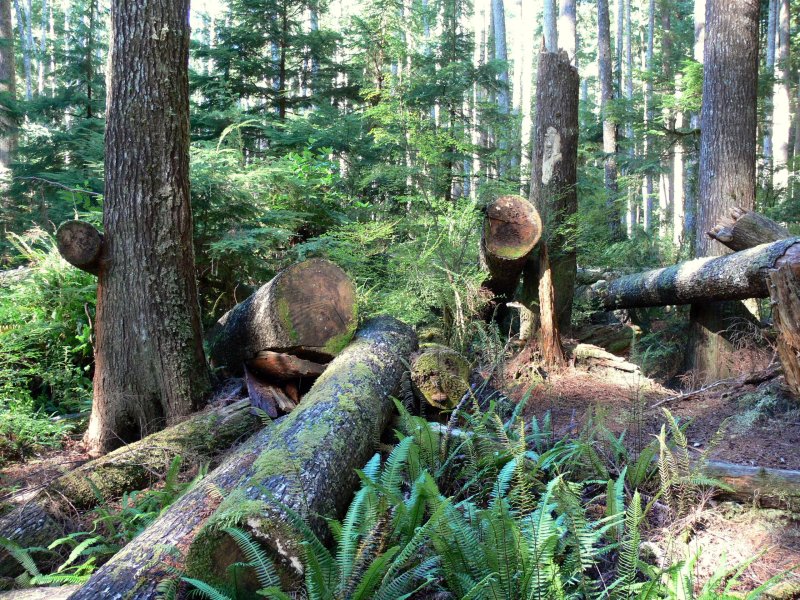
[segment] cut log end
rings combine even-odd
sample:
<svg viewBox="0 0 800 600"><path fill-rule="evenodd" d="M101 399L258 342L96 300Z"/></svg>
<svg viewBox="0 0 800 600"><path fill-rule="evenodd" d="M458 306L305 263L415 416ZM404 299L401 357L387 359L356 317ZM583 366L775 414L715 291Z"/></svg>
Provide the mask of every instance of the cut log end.
<svg viewBox="0 0 800 600"><path fill-rule="evenodd" d="M740 207L734 207L727 216L723 217L706 235L735 251L745 250L765 243L769 243L790 237L790 233L786 228L767 217L756 212Z"/></svg>
<svg viewBox="0 0 800 600"><path fill-rule="evenodd" d="M449 348L441 346L435 346L422 352L413 362L411 375L414 385L419 392L430 405L440 409L448 410L454 408L469 389L470 366L460 354Z"/></svg>
<svg viewBox="0 0 800 600"><path fill-rule="evenodd" d="M296 357L320 363L327 362L337 355L353 337L357 323L356 293L353 283L342 269L329 261L317 258L295 264L282 271L252 295L223 316L209 335L211 361L213 366L222 367L235 374L241 373L244 363L258 358L259 353L267 351L291 354Z"/></svg>
<svg viewBox="0 0 800 600"><path fill-rule="evenodd" d="M509 195L500 197L487 207L483 236L486 252L496 258L508 260L518 260L528 255L538 242L542 233L542 223L538 213L530 202L521 196Z"/></svg>
<svg viewBox="0 0 800 600"><path fill-rule="evenodd" d="M355 289L351 280L340 267L324 259L313 259L292 265L282 273L276 288L276 298L279 316L298 350L297 354L328 359L338 354L347 344L354 334L357 322Z"/></svg>
<svg viewBox="0 0 800 600"><path fill-rule="evenodd" d="M84 221L72 220L64 223L59 227L56 234L57 248L64 259L77 268L95 274L99 271L100 256L102 248L103 238L99 231L92 225Z"/></svg>

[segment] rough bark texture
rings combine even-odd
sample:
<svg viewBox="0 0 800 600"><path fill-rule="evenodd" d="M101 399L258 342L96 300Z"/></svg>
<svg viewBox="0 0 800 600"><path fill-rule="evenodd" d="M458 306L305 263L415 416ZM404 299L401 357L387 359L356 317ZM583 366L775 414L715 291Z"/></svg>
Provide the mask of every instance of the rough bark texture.
<svg viewBox="0 0 800 600"><path fill-rule="evenodd" d="M544 364L551 367L563 365L566 361L564 351L561 343L555 292L555 273L549 259L548 246L545 241L539 248L539 279L538 284L539 306L539 347Z"/></svg>
<svg viewBox="0 0 800 600"><path fill-rule="evenodd" d="M668 267L631 275L610 282L602 281L578 291L578 296L604 310L685 304L701 301L714 302L768 297L769 293L766 279L770 270L786 265L795 271L800 270L800 238L790 238L724 256L702 258Z"/></svg>
<svg viewBox="0 0 800 600"><path fill-rule="evenodd" d="M297 409L250 439L238 449L197 488L188 492L153 524L98 571L70 600L94 600L100 597L111 600L154 600L157 583L170 575L165 564L182 565L180 560L168 558L168 545L189 549L186 564L190 572L207 580L218 579L228 565L240 559L218 526L232 522L249 529L263 543L284 548L276 555L290 565L296 560L297 539L276 507L275 498L303 513L316 533L325 534L325 517L342 515L357 480L355 469L365 465L392 410L390 396L405 370L404 364L417 344L413 330L392 318L377 318L366 323L349 346L334 360Z"/></svg>
<svg viewBox="0 0 800 600"><path fill-rule="evenodd" d="M793 270L788 266L784 266L769 274L769 290L772 303L772 310L773 320L778 333L777 349L783 369L786 383L796 398L800 399L800 275L797 270Z"/></svg>
<svg viewBox="0 0 800 600"><path fill-rule="evenodd" d="M577 264L574 243L574 220L577 209L577 169L579 78L577 69L571 65L567 52L545 53L540 54L537 80L536 117L535 121L530 200L543 220L553 287L554 315L562 331L567 332L570 328Z"/></svg>
<svg viewBox="0 0 800 600"><path fill-rule="evenodd" d="M192 223L189 192L189 113L188 92L189 0L114 0L111 7L111 53L105 152L104 233L103 267L99 273L96 327L96 369L94 379L94 403L86 439L92 453L99 454L140 438L166 424L174 423L200 407L210 384L204 357L192 238Z"/></svg>
<svg viewBox="0 0 800 600"><path fill-rule="evenodd" d="M760 1L756 0L708 0L706 4L703 95L701 119L699 199L696 227L696 253L698 257L719 255L727 250L721 245L704 234L737 205L752 210L755 196L756 134L756 108L759 43L758 34ZM701 383L730 376L730 357L734 351L733 345L722 333L731 325L725 322L725 315L745 311L743 307L721 306L703 303L692 306L687 363L696 373Z"/></svg>
<svg viewBox="0 0 800 600"><path fill-rule="evenodd" d="M468 362L457 352L449 348L441 346L434 346L423 351L413 360L411 371L411 379L416 389L429 405L442 409L453 409L469 389L469 378L471 370Z"/></svg>
<svg viewBox="0 0 800 600"><path fill-rule="evenodd" d="M83 221L72 220L64 223L58 228L56 235L57 247L62 257L75 267L93 274L98 275L100 268L100 258L102 250L103 240L102 234L91 224Z"/></svg>
<svg viewBox="0 0 800 600"><path fill-rule="evenodd" d="M267 350L294 354L316 360L327 361L337 354L351 339L356 327L356 312L355 289L350 279L339 267L324 259L312 259L288 267L244 301L225 314L208 336L210 343L210 358L214 367L223 367L234 373L240 373L245 362L256 357L258 353Z"/></svg>
<svg viewBox="0 0 800 600"><path fill-rule="evenodd" d="M0 593L0 600L64 600L81 587L76 585L69 585L58 587L46 587Z"/></svg>
<svg viewBox="0 0 800 600"><path fill-rule="evenodd" d="M791 236L790 232L785 227L758 213L741 207L733 207L728 216L724 216L712 229L708 231L707 235L734 251L738 251L787 238Z"/></svg>
<svg viewBox="0 0 800 600"><path fill-rule="evenodd" d="M604 180L606 191L607 221L612 239L617 240L621 239L621 229L619 208L617 204L618 187L617 183L616 140L616 125L612 119L610 104L614 98L613 86L611 56L610 23L608 0L597 0L598 38L598 70L600 82L601 112L603 119L603 151L605 155L604 166Z"/></svg>
<svg viewBox="0 0 800 600"><path fill-rule="evenodd" d="M542 232L542 224L539 214L529 201L519 196L502 196L487 207L482 232L480 247L480 262L489 275L483 286L495 298L507 300L511 299L518 285L521 272L530 253L540 239Z"/></svg>
<svg viewBox="0 0 800 600"><path fill-rule="evenodd" d="M14 49L14 35L11 16L11 7L10 0L0 0L0 177L8 169L17 146L17 131L16 116L12 104L15 100L16 92L15 58Z"/></svg>
<svg viewBox="0 0 800 600"><path fill-rule="evenodd" d="M238 441L245 439L262 427L261 419L252 411L249 400L243 400L228 406L216 408L194 416L185 421L81 466L55 480L32 498L0 519L0 537L11 539L23 547L46 546L55 539L75 530L73 520L76 510L84 511L95 507L99 503L93 488L107 501L117 500L126 492L146 488L165 474L175 456L182 456L185 466L196 465L215 460ZM21 572L16 563L8 558L5 550L0 549L0 575L15 575Z"/></svg>

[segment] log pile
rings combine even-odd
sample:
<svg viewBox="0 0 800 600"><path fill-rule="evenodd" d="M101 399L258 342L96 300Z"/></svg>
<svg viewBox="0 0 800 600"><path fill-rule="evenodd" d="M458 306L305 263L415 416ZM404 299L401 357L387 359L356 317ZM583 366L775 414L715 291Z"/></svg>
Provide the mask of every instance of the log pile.
<svg viewBox="0 0 800 600"><path fill-rule="evenodd" d="M376 318L364 324L353 341L331 363L295 411L252 437L206 478L205 482L179 499L163 515L91 577L88 583L71 598L75 600L122 597L128 600L153 600L158 582L171 575L169 565L187 569L190 574L214 583L224 578L227 566L242 559L229 538L219 529L235 524L247 530L258 540L273 550L287 578L298 576L300 541L275 499L306 517L312 530L326 538L326 517L341 517L358 480L356 470L364 466L393 410L391 396L406 369L404 365L417 345L413 330L392 318ZM171 556L169 546L188 551L184 561Z"/></svg>

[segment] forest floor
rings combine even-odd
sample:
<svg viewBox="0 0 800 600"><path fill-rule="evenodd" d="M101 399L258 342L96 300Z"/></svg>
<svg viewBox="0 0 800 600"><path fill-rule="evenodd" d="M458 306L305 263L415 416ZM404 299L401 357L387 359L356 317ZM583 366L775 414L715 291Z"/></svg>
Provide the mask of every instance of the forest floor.
<svg viewBox="0 0 800 600"><path fill-rule="evenodd" d="M524 413L528 419L549 413L556 436L578 434L587 422L601 423L617 435L626 430L626 446L639 449L652 441L664 422L664 407L683 423L689 421L686 433L690 449L699 457L721 428L726 432L710 452L710 459L760 467L800 470L800 412L782 387L782 378L772 366L738 378L717 382L690 393L671 388L638 372L633 373L607 367L571 366L542 378L541 372L521 369L512 359L507 370L494 380L517 403L527 397ZM724 563L734 565L760 555L744 573L740 591L752 590L771 577L800 565L800 515L786 510L765 509L709 498L678 524L658 518L647 539L676 561L701 551L695 569L696 581L705 581ZM791 574L783 588L790 590L771 597L800 599L800 574ZM680 531L689 532L684 535L674 535Z"/></svg>

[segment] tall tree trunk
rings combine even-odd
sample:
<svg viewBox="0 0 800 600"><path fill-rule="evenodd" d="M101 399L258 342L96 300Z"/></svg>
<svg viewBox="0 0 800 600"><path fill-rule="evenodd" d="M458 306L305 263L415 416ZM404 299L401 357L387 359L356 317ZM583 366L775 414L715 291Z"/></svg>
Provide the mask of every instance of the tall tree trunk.
<svg viewBox="0 0 800 600"><path fill-rule="evenodd" d="M625 73L625 90L624 95L629 111L633 103L633 60L631 43L632 35L631 12L631 0L624 0L624 19ZM634 187L629 180L627 187L627 209L626 220L628 237L632 236L634 226L636 222L635 217L635 202ZM631 118L626 118L625 134L628 145L628 159L631 164L635 156L635 143Z"/></svg>
<svg viewBox="0 0 800 600"><path fill-rule="evenodd" d="M507 51L506 29L504 4L503 0L492 0L492 19L494 38L494 48L495 60L503 62L499 77L500 87L497 93L497 104L498 112L506 117L510 112L509 91L509 78L507 62L508 58ZM508 144L505 127L501 127L497 130L498 146L501 151L507 150ZM498 171L501 176L505 175L508 165L508 159L502 151L498 165Z"/></svg>
<svg viewBox="0 0 800 600"><path fill-rule="evenodd" d="M611 104L614 98L612 75L611 55L610 22L608 0L597 0L598 38L598 67L600 83L601 109L603 124L604 180L606 192L607 221L612 241L621 239L621 226L617 201L618 190L616 152L617 148L616 131L616 125L611 116Z"/></svg>
<svg viewBox="0 0 800 600"><path fill-rule="evenodd" d="M617 97L621 97L623 89L624 58L624 26L625 0L617 0L616 13L616 58L615 63L616 89Z"/></svg>
<svg viewBox="0 0 800 600"><path fill-rule="evenodd" d="M577 69L571 65L568 52L562 51L558 53L547 52L540 55L537 82L537 101L531 181L531 202L540 213L543 223L543 243L540 251L539 290L542 336L543 346L557 343L559 329L566 333L570 328L577 264L574 243L574 218L577 211L577 165L579 78ZM553 308L547 306L552 295ZM557 358L558 352L553 351L552 355Z"/></svg>
<svg viewBox="0 0 800 600"><path fill-rule="evenodd" d="M772 95L775 91L773 86L773 91L767 94L765 99L763 145L763 174L763 180L767 186L771 186L772 180L772 132L773 128L772 123L773 102ZM776 49L776 40L778 5L781 0L768 0L768 10L766 40L766 52L765 67L767 76L772 76L774 72Z"/></svg>
<svg viewBox="0 0 800 600"><path fill-rule="evenodd" d="M204 356L195 273L189 188L189 139L188 98L189 0L114 0L111 9L110 82L105 150L106 172L104 215L105 243L98 285L96 328L96 366L93 409L86 437L91 453L98 454L139 438L166 423L173 423L199 407L210 384Z"/></svg>
<svg viewBox="0 0 800 600"><path fill-rule="evenodd" d="M646 157L652 149L653 143L649 130L652 125L654 116L653 107L653 64L655 17L655 0L649 0L645 67L646 71L645 92L645 109L644 113L646 134L644 140L644 153ZM653 174L649 168L645 174L643 219L645 232L651 233L653 221Z"/></svg>
<svg viewBox="0 0 800 600"><path fill-rule="evenodd" d="M557 27L556 11L555 0L544 0L543 13L543 32L545 48L547 52L557 52L559 43Z"/></svg>
<svg viewBox="0 0 800 600"><path fill-rule="evenodd" d="M0 0L0 186L4 186L3 181L7 176L12 158L17 146L18 137L15 110L13 106L16 96L16 77L15 70L14 37L12 21L10 0Z"/></svg>
<svg viewBox="0 0 800 600"><path fill-rule="evenodd" d="M20 42L23 60L25 80L26 100L30 101L32 99L31 62L31 49L28 44L28 39L26 33L26 20L25 15L21 8L18 0L13 0L20 38Z"/></svg>
<svg viewBox="0 0 800 600"><path fill-rule="evenodd" d="M576 56L577 48L577 23L576 0L561 0L560 13L558 23L558 45L560 49L566 51L573 65L577 65L577 60Z"/></svg>
<svg viewBox="0 0 800 600"><path fill-rule="evenodd" d="M45 81L45 71L47 59L47 55L46 51L47 47L48 5L47 0L42 0L41 10L40 43L38 61L38 93L43 96Z"/></svg>
<svg viewBox="0 0 800 600"><path fill-rule="evenodd" d="M659 236L663 239L667 238L668 225L672 220L674 208L674 175L673 170L674 152L671 147L662 159L662 164L659 188L659 199L660 217ZM670 95L673 91L673 43L671 29L671 13L673 9L670 0L660 0L661 34L662 78L666 85L666 94ZM668 129L674 129L675 119L671 109L665 107L663 117L665 125Z"/></svg>
<svg viewBox="0 0 800 600"><path fill-rule="evenodd" d="M758 69L758 38L759 0L707 0L704 74L701 122L699 202L695 237L697 257L722 255L727 249L704 234L736 205L752 210L755 196L756 134L756 108ZM733 351L732 343L721 334L732 324L729 317L741 309L741 304L702 303L692 305L690 338L687 359L701 381L710 381L724 377L730 372L729 359Z"/></svg>
<svg viewBox="0 0 800 600"><path fill-rule="evenodd" d="M673 204L672 219L673 243L676 250L682 248L684 228L683 224L685 217L685 188L684 184L685 150L682 137L679 137L674 145L672 166L673 180ZM675 77L675 99L680 99L682 92L682 75L679 71ZM674 125L677 131L684 127L684 114L677 110L674 114Z"/></svg>
<svg viewBox="0 0 800 600"><path fill-rule="evenodd" d="M683 241L684 249L689 256L693 256L695 249L695 233L698 198L698 153L697 149L694 144L686 164L685 183L685 212ZM693 58L699 63L703 63L703 49L705 37L705 0L695 0L694 7L694 35ZM690 126L692 130L700 130L700 115L695 112L690 115Z"/></svg>
<svg viewBox="0 0 800 600"><path fill-rule="evenodd" d="M778 0L777 43L774 74L772 125L773 131L773 161L772 186L776 193L784 195L788 186L789 164L789 140L791 124L790 77L790 5L789 0Z"/></svg>

